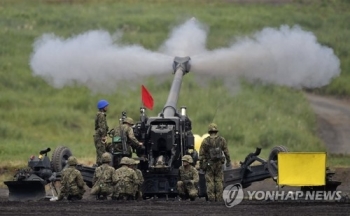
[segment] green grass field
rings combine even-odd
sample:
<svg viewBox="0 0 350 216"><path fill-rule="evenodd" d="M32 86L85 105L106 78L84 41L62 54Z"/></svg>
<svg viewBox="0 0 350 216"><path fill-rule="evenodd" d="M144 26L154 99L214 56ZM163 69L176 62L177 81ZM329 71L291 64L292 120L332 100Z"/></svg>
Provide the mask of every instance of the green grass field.
<svg viewBox="0 0 350 216"><path fill-rule="evenodd" d="M130 88L121 87L108 93L93 93L86 87L78 85L55 88L50 85L41 77L33 76L29 63L35 40L45 33L52 33L65 39L90 30L103 29L112 33L121 29L124 33L121 42L125 44L139 44L147 49L156 50L167 37L172 27L193 16L210 26L207 43L208 50L226 46L231 43L233 37L248 35L267 27L278 27L282 25L297 25L315 34L319 43L333 49L335 54L341 61L341 75L333 80L329 85L313 90L321 93L345 96L350 95L350 52L350 17L348 1L316 1L312 3L301 1L285 4L239 4L217 1L138 1L134 0L122 1L38 1L0 0L0 77L0 141L1 167L24 166L29 156L46 147L54 148L61 145L69 147L81 162L94 163L95 151L93 143L94 122L96 102L101 98L109 100L111 104L108 114L109 127L117 126L121 111L126 110L129 116L138 119L141 96L139 86L134 85ZM258 146L263 148L262 157L266 158L271 148L277 145L285 145L292 151L324 151L325 147L316 135L315 117L301 91L282 86L254 84L242 80L238 90L233 92L228 90L220 79L211 81L204 86L197 82L193 74L189 74L184 77L178 106L187 106L195 134L205 134L209 123L214 120L219 126L220 132L228 141L232 158L236 162L243 159ZM148 116L158 115L165 103L172 79L170 74L166 81L160 83L155 77L151 77L143 82L154 97L155 107L153 111L148 111ZM329 160L330 165L349 165L349 157L334 157Z"/></svg>

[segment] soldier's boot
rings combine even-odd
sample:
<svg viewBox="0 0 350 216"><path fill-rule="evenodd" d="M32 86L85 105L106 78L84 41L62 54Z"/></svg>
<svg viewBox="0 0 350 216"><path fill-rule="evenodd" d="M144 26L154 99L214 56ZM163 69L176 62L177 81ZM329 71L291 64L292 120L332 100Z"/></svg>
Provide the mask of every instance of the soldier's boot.
<svg viewBox="0 0 350 216"><path fill-rule="evenodd" d="M182 200L180 196L179 194L177 197L178 202L179 201L183 201Z"/></svg>
<svg viewBox="0 0 350 216"><path fill-rule="evenodd" d="M190 190L189 197L191 201L194 201L198 195L198 191L196 190Z"/></svg>
<svg viewBox="0 0 350 216"><path fill-rule="evenodd" d="M96 196L97 200L107 200L107 196L105 195L98 195Z"/></svg>
<svg viewBox="0 0 350 216"><path fill-rule="evenodd" d="M135 199L136 198L132 195L128 195L127 198L128 201L134 201Z"/></svg>
<svg viewBox="0 0 350 216"><path fill-rule="evenodd" d="M128 200L128 196L124 194L120 194L119 197L118 201L119 200L125 201Z"/></svg>
<svg viewBox="0 0 350 216"><path fill-rule="evenodd" d="M141 193L139 195L138 193L137 200L138 201L142 201L143 199L143 197Z"/></svg>
<svg viewBox="0 0 350 216"><path fill-rule="evenodd" d="M179 201L182 201L187 199L186 195L181 193L179 193L178 198Z"/></svg>
<svg viewBox="0 0 350 216"><path fill-rule="evenodd" d="M82 197L75 195L69 195L67 198L67 200L72 201L77 201L82 199Z"/></svg>
<svg viewBox="0 0 350 216"><path fill-rule="evenodd" d="M194 196L190 195L189 197L191 201L195 201L196 197L197 196Z"/></svg>

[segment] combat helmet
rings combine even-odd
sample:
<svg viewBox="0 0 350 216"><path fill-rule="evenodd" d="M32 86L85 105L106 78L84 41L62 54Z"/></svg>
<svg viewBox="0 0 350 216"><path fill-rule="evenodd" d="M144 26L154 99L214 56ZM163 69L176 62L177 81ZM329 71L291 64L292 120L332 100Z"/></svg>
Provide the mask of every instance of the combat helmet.
<svg viewBox="0 0 350 216"><path fill-rule="evenodd" d="M127 123L133 125L134 125L134 122L132 118L128 117L124 119L123 123Z"/></svg>
<svg viewBox="0 0 350 216"><path fill-rule="evenodd" d="M218 132L218 129L217 124L213 123L210 123L208 127L208 132Z"/></svg>
<svg viewBox="0 0 350 216"><path fill-rule="evenodd" d="M137 164L135 159L131 158L129 158L130 165L136 165Z"/></svg>
<svg viewBox="0 0 350 216"><path fill-rule="evenodd" d="M185 161L191 164L192 162L193 164L193 160L191 156L189 155L185 155L182 157L182 161Z"/></svg>
<svg viewBox="0 0 350 216"><path fill-rule="evenodd" d="M69 166L73 166L78 164L77 159L73 156L71 156L69 157L67 162Z"/></svg>
<svg viewBox="0 0 350 216"><path fill-rule="evenodd" d="M99 102L98 100L97 107L98 109L102 109L109 105L109 104L107 100L100 100Z"/></svg>
<svg viewBox="0 0 350 216"><path fill-rule="evenodd" d="M102 154L102 163L107 163L111 162L112 159L110 153L106 152Z"/></svg>
<svg viewBox="0 0 350 216"><path fill-rule="evenodd" d="M123 157L120 162L120 165L130 165L130 161L128 157Z"/></svg>

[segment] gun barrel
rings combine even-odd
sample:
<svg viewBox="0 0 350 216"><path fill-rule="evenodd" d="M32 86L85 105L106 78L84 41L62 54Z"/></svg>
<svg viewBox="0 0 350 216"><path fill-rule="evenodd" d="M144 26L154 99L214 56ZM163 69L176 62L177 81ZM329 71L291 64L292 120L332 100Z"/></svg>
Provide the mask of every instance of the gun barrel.
<svg viewBox="0 0 350 216"><path fill-rule="evenodd" d="M175 115L176 111L176 107L181 87L183 74L184 75L190 71L190 57L175 57L173 65L174 72L175 76L168 96L167 101L163 109L163 116L166 117L172 117Z"/></svg>

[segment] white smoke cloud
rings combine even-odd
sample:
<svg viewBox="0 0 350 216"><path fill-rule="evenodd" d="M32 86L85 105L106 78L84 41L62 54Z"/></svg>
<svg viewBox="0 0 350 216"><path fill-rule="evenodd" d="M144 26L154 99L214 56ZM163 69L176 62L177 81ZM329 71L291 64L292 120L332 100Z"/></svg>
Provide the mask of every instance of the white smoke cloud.
<svg viewBox="0 0 350 216"><path fill-rule="evenodd" d="M185 23L175 28L174 28L168 40L165 41L159 50L161 52L168 55L173 56L178 56L182 57L186 56L190 56L206 52L206 47L205 49L208 28L203 24L201 24L196 18L192 18Z"/></svg>
<svg viewBox="0 0 350 216"><path fill-rule="evenodd" d="M137 80L146 76L172 72L173 57L147 50L142 47L137 45L125 46L114 43L112 35L105 31L90 31L65 40L56 36L51 34L44 35L34 44L34 53L31 59L30 65L33 71L34 75L40 76L47 80L51 85L58 88L75 83L87 86L94 91L103 91L114 90L119 81L130 80Z"/></svg>
<svg viewBox="0 0 350 216"><path fill-rule="evenodd" d="M249 80L259 80L265 83L272 83L297 88L306 87L311 88L320 87L328 84L332 79L340 74L340 61L334 54L332 49L319 44L316 37L310 32L304 31L298 26L292 27L282 26L278 29L266 28L251 37L237 39L231 46L210 51L206 49L207 27L193 18L172 30L169 37L160 47L158 51L148 50L139 45L131 45L125 46L118 42L120 35L113 35L101 30L91 31L66 39L61 38L51 34L44 35L35 42L30 64L34 75L42 77L53 86L59 88L74 83L85 85L93 91L112 90L123 80L139 80L150 75L160 76L172 72L172 61L175 56L191 56L191 72L203 77L213 76L224 79L226 84L234 86L241 75Z"/></svg>
<svg viewBox="0 0 350 216"><path fill-rule="evenodd" d="M228 48L221 48L192 57L193 61L193 70L197 73L219 76L234 79L243 76L249 80L258 80L264 83L272 83L297 88L305 87L310 88L320 87L329 84L332 78L340 74L340 61L335 55L332 49L321 45L317 42L317 38L310 32L303 31L300 27L296 26L292 28L283 25L280 29L266 28L256 34L251 38L248 37L238 40Z"/></svg>

